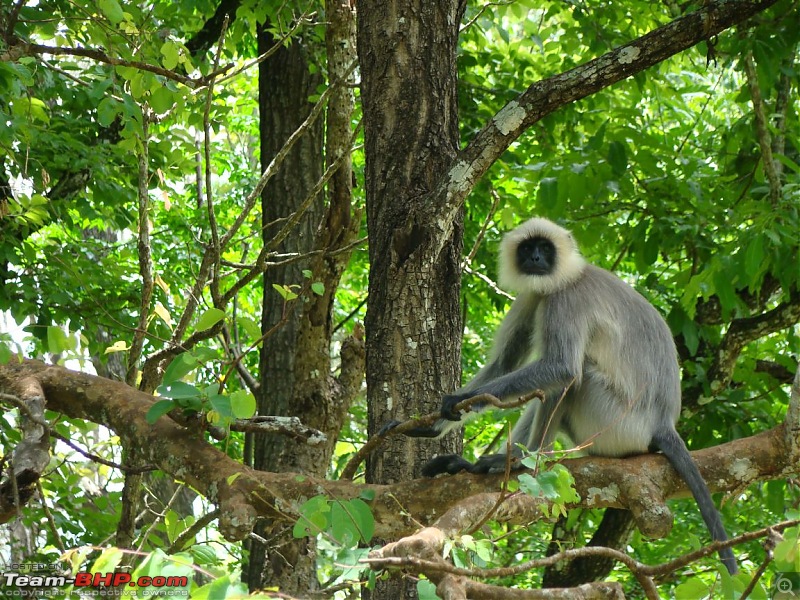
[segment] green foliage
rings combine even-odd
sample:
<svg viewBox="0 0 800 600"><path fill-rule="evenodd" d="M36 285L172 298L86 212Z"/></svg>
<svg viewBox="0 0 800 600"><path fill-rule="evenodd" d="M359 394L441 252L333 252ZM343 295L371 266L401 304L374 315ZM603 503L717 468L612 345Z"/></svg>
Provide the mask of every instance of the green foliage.
<svg viewBox="0 0 800 600"><path fill-rule="evenodd" d="M319 566L329 580L337 583L356 582L363 578L365 567L359 561L367 556L369 548L363 547L372 540L375 525L374 518L367 502L371 501L371 493L360 498L343 499L332 499L322 494L309 499L298 508L299 517L293 529L294 538L317 537L320 549L330 556L330 562L326 561ZM370 573L371 580L375 573Z"/></svg>
<svg viewBox="0 0 800 600"><path fill-rule="evenodd" d="M565 517L567 504L581 501L574 488L574 478L567 468L559 464L553 464L548 470L540 472L534 476L527 473L522 474L518 477L519 487L521 491L535 498L540 498L552 501L548 512L548 504L542 504L542 509L546 516L552 518L559 514ZM529 468L536 468L538 464L536 459L529 457L522 460L523 464Z"/></svg>
<svg viewBox="0 0 800 600"><path fill-rule="evenodd" d="M368 543L372 538L374 530L374 519L368 505L364 500L357 498L346 500L330 500L327 496L321 495L309 499L299 507L300 517L294 526L293 533L294 537L299 538L324 534L337 545L349 547L353 547L361 542Z"/></svg>
<svg viewBox="0 0 800 600"><path fill-rule="evenodd" d="M497 245L503 233L534 213L558 220L571 227L587 258L622 275L666 315L678 343L684 378L682 432L693 449L751 435L782 422L789 390L763 363L793 371L800 346L796 324L757 336L742 348L729 381L714 389L718 351L734 320L757 319L790 300L800 284L800 133L797 66L790 61L800 38L795 5L783 0L749 28L725 33L637 76L551 114L513 144L477 186L465 204L465 247L469 253L482 235L463 281L465 379L485 363L491 338L511 302L488 283L496 280ZM116 64L81 55L49 54L0 63L0 180L14 183L14 196L0 199L0 307L24 333L0 332L0 364L20 355L92 360L105 369L127 358L138 322L141 293L138 248L138 159L147 143L154 300L146 323L145 355L166 349L191 298L200 306L185 330L194 335L222 325L226 335L205 340L169 362L147 419L151 424L173 409L200 413L219 426L254 414L255 403L224 358L231 339L247 350L240 362L255 373L264 336L260 321L263 301L286 305L299 299L304 285L317 296L335 292L336 344L364 317L369 267L365 248L357 249L338 290L327 290L312 271L264 291L258 281L243 287L224 309L216 306L209 288L192 297L200 259L211 236L207 200L198 196L196 169L206 167L195 143L204 127L207 95L184 82L211 72L210 54L191 55L187 43L217 9L212 2L138 4L113 0L22 2L14 36L38 44L98 49ZM504 105L534 81L565 71L675 18L687 6L649 2L565 3L520 1L469 3L458 51L461 138L466 143ZM43 502L22 521L38 534L36 558L53 561L64 547L104 546L114 533L121 496L120 473L56 444L51 471L43 482ZM259 173L256 78L252 69L215 86L209 107L211 185L218 231L223 235L240 214ZM357 579L374 526L367 499L333 500L319 495L302 506L295 534L319 537L320 571L329 582ZM154 551L136 565L140 573L195 567L213 570L214 580L192 589L192 598L221 598L244 593L230 563L220 567L221 556L241 557L235 544L217 552L197 534L172 558ZM451 552L458 565L507 564L524 554L544 552L551 526L533 524L513 532L493 524L489 536L463 537ZM242 0L221 49L221 63L239 66L257 53L253 33L260 22L281 36L299 15L292 4ZM752 51L773 137L780 123L774 112L782 84L789 80L783 151L774 155L782 169L780 197L772 203L741 57ZM743 490L722 509L733 534L785 518L799 499L796 484L779 480ZM653 564L703 543L703 526L693 502L675 502L675 526L667 541L632 541L637 559ZM260 218L250 217L217 264L224 290L260 250ZM121 460L117 438L91 424L49 415L62 437L113 460ZM557 466L519 481L521 490L553 501L555 515L576 499L565 470ZM469 450L477 455L499 444L516 413L485 414L468 428ZM337 472L366 435L366 404L359 398L341 432L331 472ZM165 508L163 521L141 540L146 552L178 538L194 521ZM663 594L688 598L710 593L717 574L682 575L663 585ZM799 571L797 529L785 532L770 573ZM571 511L566 519L585 541L599 525L600 511ZM14 448L21 438L11 412L0 417L1 445ZM363 202L364 153L354 154L355 202ZM96 570L118 564L118 551L91 556ZM287 43L322 39L322 20ZM764 556L757 543L744 547L748 571ZM244 455L243 437L232 435L224 449L234 456ZM724 593L741 592L740 581L720 574ZM535 585L538 575L514 579L514 585ZM625 570L613 575L635 590ZM420 582L421 594L433 595L431 582ZM39 526L49 518L54 530Z"/></svg>

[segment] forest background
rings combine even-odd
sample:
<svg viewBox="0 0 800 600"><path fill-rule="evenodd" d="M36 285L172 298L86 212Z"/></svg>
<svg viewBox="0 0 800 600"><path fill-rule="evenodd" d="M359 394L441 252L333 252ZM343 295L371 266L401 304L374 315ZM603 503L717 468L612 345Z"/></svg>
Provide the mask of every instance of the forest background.
<svg viewBox="0 0 800 600"><path fill-rule="evenodd" d="M592 596L765 597L780 580L800 587L798 538L800 382L791 393L800 347L800 176L797 57L800 15L797 1L607 2L373 0L275 3L244 0L124 3L113 0L18 0L0 6L0 380L2 459L0 495L4 565L53 565L52 572L131 570L134 575L187 575L193 598L237 597L259 589L264 596L409 597L539 597L573 586ZM631 282L666 317L678 344L683 380L681 432L716 493L742 572L733 579L722 571L693 501L664 502L687 493L661 456L611 460L573 458L569 450L535 460L527 478L499 476L416 480L421 465L434 454L463 450L459 434L434 441L391 436L377 441L365 462L356 453L386 420L424 415L479 368L511 298L496 286L496 246L503 233L534 214L569 226L587 258ZM498 448L515 411L500 411L467 427L467 456Z"/></svg>

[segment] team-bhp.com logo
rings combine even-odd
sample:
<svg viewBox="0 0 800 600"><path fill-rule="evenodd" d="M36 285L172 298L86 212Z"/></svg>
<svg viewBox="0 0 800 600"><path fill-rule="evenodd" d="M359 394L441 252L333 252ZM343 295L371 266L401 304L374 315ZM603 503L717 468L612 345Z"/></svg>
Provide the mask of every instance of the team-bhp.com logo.
<svg viewBox="0 0 800 600"><path fill-rule="evenodd" d="M99 573L79 572L69 577L60 575L12 572L5 572L0 574L2 585L0 589L0 597L58 597L65 587L71 586L90 596L93 590L105 596L113 589L116 595L123 596L127 590L137 589L136 595L181 596L188 596L188 578L184 576L140 576L134 579L131 574L123 572Z"/></svg>

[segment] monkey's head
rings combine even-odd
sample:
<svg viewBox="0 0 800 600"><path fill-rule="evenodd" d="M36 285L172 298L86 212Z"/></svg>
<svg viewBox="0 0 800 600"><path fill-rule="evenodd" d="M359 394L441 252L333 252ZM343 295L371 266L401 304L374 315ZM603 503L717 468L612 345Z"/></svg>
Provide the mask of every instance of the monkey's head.
<svg viewBox="0 0 800 600"><path fill-rule="evenodd" d="M504 236L500 249L499 272L499 282L502 287L518 293L550 294L562 289L574 281L582 274L586 264L578 249L574 239L569 231L546 219L533 217Z"/></svg>

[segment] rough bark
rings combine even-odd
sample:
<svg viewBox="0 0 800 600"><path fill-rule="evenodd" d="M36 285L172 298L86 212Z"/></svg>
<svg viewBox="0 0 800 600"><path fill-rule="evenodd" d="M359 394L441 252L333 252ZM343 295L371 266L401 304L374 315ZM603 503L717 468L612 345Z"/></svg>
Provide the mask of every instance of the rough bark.
<svg viewBox="0 0 800 600"><path fill-rule="evenodd" d="M354 103L352 89L346 85L337 85L330 96L326 118L325 163L328 169L334 169L328 184L329 201L326 209L319 198L301 220L301 230L285 240L282 252L316 253L309 258L265 277L263 328L270 328L284 319L283 308L271 283L307 285L301 269L310 270L314 281L323 283L322 293L306 292L307 298L276 336L268 339L261 353L261 414L297 415L305 424L326 434L326 443L314 446L282 435L265 436L256 446L255 465L259 469L282 472L288 471L324 477L350 403L360 389L364 371L364 348L359 334L342 342L340 377L333 378L331 361L332 313L336 289L351 252L346 249L358 233L359 218L351 218L352 173L351 168L351 119ZM311 105L306 101L321 81L308 72L308 60L298 42L264 63L261 82L262 111L262 142L269 150L261 155L264 167L288 136L307 117ZM250 588L277 586L285 593L307 593L317 588L315 541L311 539L294 540L290 525L282 521L262 521L256 532L270 541L268 549L251 543ZM297 156L290 158L272 186L266 187L263 204L265 245L270 244L271 222L298 210L323 176L321 120L308 138L298 143ZM326 10L328 25L326 36L329 83L352 77L351 67L355 59L355 15L348 5L332 1Z"/></svg>
<svg viewBox="0 0 800 600"><path fill-rule="evenodd" d="M101 424L118 433L139 439L144 461L187 483L220 507L220 530L228 540L242 539L250 533L254 519L260 515L293 524L296 515L293 508L323 489L332 497L345 499L358 497L368 488L376 493L370 504L376 523L377 538L404 536L449 514L443 522L448 533L464 529L483 518L501 486L502 475L485 476L465 474L432 480L418 479L392 485L362 485L347 481L328 481L312 476L300 478L294 473L273 473L256 471L238 463L190 429L163 416L150 426L145 417L155 397L118 382L30 360L0 365L0 392L21 397L20 386L33 379L41 386L48 411ZM562 461L575 478L581 506L596 508L612 507L633 509L640 529L653 537L666 534L670 521L664 500L677 497L689 498L691 494L663 456L650 454L625 459L583 458ZM691 453L712 492L739 490L742 485L783 477L800 471L800 424L800 377L798 373L786 423L757 435ZM538 504L526 505L515 499L503 510L504 518L530 521L538 518ZM450 510L463 504L467 498L474 510ZM471 496L490 497L472 502Z"/></svg>
<svg viewBox="0 0 800 600"><path fill-rule="evenodd" d="M459 305L462 217L459 213L451 230L445 235L436 222L444 207L431 201L430 193L455 157L459 146L456 77L456 52L459 26L464 8L463 1L429 2L422 0L369 1L358 4L358 47L362 79L361 90L365 128L367 216L371 263L367 317L367 377L370 432L374 432L391 418L403 418L437 409L442 395L455 389L460 383L459 357L461 328ZM368 460L367 481L387 483L413 479L423 461L435 453L459 451L460 442L452 436L443 441L421 443L397 436L392 438L384 451ZM396 580L380 583L373 597L415 597L415 585ZM429 248L443 242L445 249L432 261Z"/></svg>
<svg viewBox="0 0 800 600"><path fill-rule="evenodd" d="M279 328L264 341L260 354L258 411L260 415L299 416L305 422L309 406L296 403L298 335L301 313L297 309L285 316L286 305L272 285L304 285L302 270L309 267L305 260L269 269L265 274L263 284L262 331ZM310 74L308 52L298 39L293 44L281 48L259 66L259 88L261 167L263 171L291 135L304 121L311 109L308 99L322 82L321 74ZM262 194L263 244L269 245L282 224L279 220L293 214L313 190L323 171L323 123L318 119L299 140L278 172L268 183ZM275 530L275 522L265 521L256 526L256 533L270 542L267 549L262 543L251 542L248 581L251 591L273 585L289 593L302 589L313 589L317 579L313 549L309 548L309 540L293 540L284 523ZM319 465L307 452L299 453L296 443L280 434L255 435L253 466L259 470L278 472L315 472ZM307 253L313 249L314 232L322 212L323 198L320 193L294 230L275 250L282 253ZM261 28L258 35L258 54L268 51L275 40Z"/></svg>

